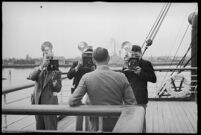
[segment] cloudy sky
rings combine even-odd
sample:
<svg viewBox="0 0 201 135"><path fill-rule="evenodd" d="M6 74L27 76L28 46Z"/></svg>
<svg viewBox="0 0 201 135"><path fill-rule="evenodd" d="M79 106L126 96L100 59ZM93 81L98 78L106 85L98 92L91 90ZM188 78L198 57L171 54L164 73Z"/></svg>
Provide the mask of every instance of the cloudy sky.
<svg viewBox="0 0 201 135"><path fill-rule="evenodd" d="M66 58L80 56L80 51L76 48L79 42L84 41L95 48L99 46L107 48L112 56L114 49L114 43L115 41L117 54L121 48L121 43L125 41L129 41L134 44L142 45L151 28L165 3L150 3L146 2L140 3L119 3L97 2L82 3L66 2L2 2L2 21L3 25L2 36L3 41L2 44L3 58L9 58L13 57L18 58L24 58L28 54L34 58L41 57L42 54L40 48L41 44L45 41L50 41L53 45L53 51L56 56L63 56ZM165 56L174 55L188 25L188 16L197 9L197 3L172 3L165 19L153 43L146 52L144 56ZM189 45L191 40L191 26L190 26L178 52L178 55L183 56Z"/></svg>

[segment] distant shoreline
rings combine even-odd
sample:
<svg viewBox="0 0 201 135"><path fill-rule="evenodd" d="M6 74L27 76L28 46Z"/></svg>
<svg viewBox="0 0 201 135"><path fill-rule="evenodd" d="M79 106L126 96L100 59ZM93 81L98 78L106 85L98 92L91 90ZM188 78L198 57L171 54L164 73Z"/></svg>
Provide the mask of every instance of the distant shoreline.
<svg viewBox="0 0 201 135"><path fill-rule="evenodd" d="M37 66L38 66L40 65L26 64L15 64L11 65L2 65L2 68L33 68ZM176 65L179 63L152 63L153 66L169 66L171 64L172 65ZM111 64L108 66L115 67L120 67L123 65ZM59 65L59 67L70 67L71 65L64 64L66 65L62 64L64 65ZM190 64L191 63L187 64L190 65Z"/></svg>

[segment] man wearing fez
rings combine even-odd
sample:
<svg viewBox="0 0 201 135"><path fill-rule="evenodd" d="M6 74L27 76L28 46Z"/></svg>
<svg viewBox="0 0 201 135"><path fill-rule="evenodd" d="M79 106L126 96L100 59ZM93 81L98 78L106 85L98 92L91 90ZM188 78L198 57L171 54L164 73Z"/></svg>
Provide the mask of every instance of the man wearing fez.
<svg viewBox="0 0 201 135"><path fill-rule="evenodd" d="M42 44L41 49L43 53L43 60L42 64L38 67L35 68L33 72L31 72L28 78L29 79L36 82L35 85L35 87L32 96L31 95L32 100L32 104L45 105L49 105L58 104L58 102L57 93L60 92L62 86L61 79L61 72L58 70L54 70L49 66L50 64L50 60L53 59L53 55L52 48L53 48L52 44L48 41L47 41ZM56 130L57 128L57 115L35 115L36 123L36 129L39 130Z"/></svg>
<svg viewBox="0 0 201 135"><path fill-rule="evenodd" d="M150 82L155 83L156 81L156 76L152 65L149 61L142 59L142 56L141 47L137 45L132 45L131 53L131 57L136 59L137 60L137 64L134 69L130 70L129 70L128 66L124 65L123 70L123 74L124 72L129 82L130 83L136 98L137 102L137 104L142 105L145 109L146 112L146 108L148 101L148 95L147 86L147 82ZM144 123L145 125L145 122Z"/></svg>
<svg viewBox="0 0 201 135"><path fill-rule="evenodd" d="M78 48L82 53L82 58L78 61L73 62L73 63L69 70L67 74L67 77L70 79L74 78L73 83L73 88L71 88L71 95L77 87L80 81L80 80L84 74L92 71L95 70L96 66L91 60L92 60L92 56L93 51L92 46L87 46L89 45L85 42L80 42L78 46ZM82 127L83 117L81 116L77 116L76 119L76 131L82 131ZM85 97L85 102L87 99L87 94ZM89 60L85 60L88 56ZM91 58L89 58L90 56Z"/></svg>
<svg viewBox="0 0 201 135"><path fill-rule="evenodd" d="M107 49L100 47L99 47L94 50L93 54L93 58L95 62L97 67L95 71L88 73L85 74L81 79L78 86L73 93L70 98L69 101L70 106L74 106L81 105L83 96L87 93L88 95L89 102L86 103L89 105L120 105L125 104L129 105L136 104L135 96L134 95L132 91L132 89L127 79L123 73L117 72L111 70L108 65L110 58L109 54ZM103 131L112 131L118 119L118 116L109 117L103 117ZM98 117L96 116L90 116L89 119L89 131L97 131L98 129Z"/></svg>

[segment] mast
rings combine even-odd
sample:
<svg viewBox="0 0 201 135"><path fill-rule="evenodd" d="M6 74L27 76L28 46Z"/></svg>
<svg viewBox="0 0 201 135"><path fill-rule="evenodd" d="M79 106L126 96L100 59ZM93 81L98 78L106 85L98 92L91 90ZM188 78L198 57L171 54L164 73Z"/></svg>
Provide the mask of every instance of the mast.
<svg viewBox="0 0 201 135"><path fill-rule="evenodd" d="M191 13L188 17L188 22L192 25L191 36L191 67L197 67L197 25L198 25L197 23L198 19L197 21L198 16L197 12L195 12ZM192 70L191 73L191 80L195 80L198 79L196 78L198 77L193 75L197 75L197 71L196 70ZM195 97L195 92L194 94L195 90L194 87L191 88L191 89L193 93L191 95L191 99L194 99ZM191 81L191 86L195 86L197 85L197 82L193 82Z"/></svg>

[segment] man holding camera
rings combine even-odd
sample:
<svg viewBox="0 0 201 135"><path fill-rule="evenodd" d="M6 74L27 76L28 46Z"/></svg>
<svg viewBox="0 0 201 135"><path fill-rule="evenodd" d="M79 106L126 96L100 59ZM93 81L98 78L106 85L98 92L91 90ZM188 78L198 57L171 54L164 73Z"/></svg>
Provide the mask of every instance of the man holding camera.
<svg viewBox="0 0 201 135"><path fill-rule="evenodd" d="M150 82L155 83L156 81L156 76L152 65L149 61L142 59L142 56L141 47L137 45L132 45L131 53L131 57L127 59L126 63L123 68L123 74L124 72L131 86L136 97L137 103L137 104L142 105L145 109L146 111L146 107L148 102L148 95L147 86L147 82ZM145 125L145 122L144 123Z"/></svg>
<svg viewBox="0 0 201 135"><path fill-rule="evenodd" d="M61 81L61 73L58 68L58 60L53 60L52 44L49 42L47 41L42 44L41 48L43 52L43 60L42 64L38 67L35 68L33 72L31 72L28 78L29 79L36 82L35 85L34 91L31 97L32 103L33 104L58 104L57 92L60 92L62 86ZM57 115L37 115L35 116L36 122L36 129L39 130L56 130L57 128Z"/></svg>
<svg viewBox="0 0 201 135"><path fill-rule="evenodd" d="M67 77L70 79L74 78L73 83L73 88L71 88L71 93L72 95L74 91L77 87L80 81L80 80L84 74L92 71L95 70L96 66L93 62L92 60L92 56L93 50L91 46L88 46L86 42L80 42L78 46L78 49L82 52L82 56L81 60L74 62L73 63L69 70L67 74ZM82 131L82 127L83 117L81 116L77 116L76 121L76 131ZM87 100L87 94L85 97L85 100Z"/></svg>
<svg viewBox="0 0 201 135"><path fill-rule="evenodd" d="M92 71L95 70L96 67L92 60L92 55L93 49L89 47L86 47L85 50L83 48L82 52L82 56L81 60L74 62L73 63L69 70L67 74L67 77L70 79L74 78L73 83L73 88L71 90L71 95L77 87L79 83L80 80L84 74ZM83 44L87 46L87 43L86 42L82 42L78 45L83 45Z"/></svg>

